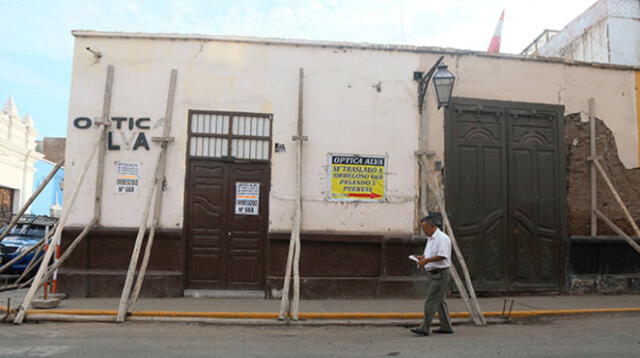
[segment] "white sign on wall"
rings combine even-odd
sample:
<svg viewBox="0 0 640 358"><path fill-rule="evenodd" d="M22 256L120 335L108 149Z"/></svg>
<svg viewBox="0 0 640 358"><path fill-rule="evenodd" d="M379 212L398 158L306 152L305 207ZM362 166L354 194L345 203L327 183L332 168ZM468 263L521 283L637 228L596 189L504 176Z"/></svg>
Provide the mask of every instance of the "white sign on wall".
<svg viewBox="0 0 640 358"><path fill-rule="evenodd" d="M237 215L259 215L259 201L260 183L238 182L236 184L236 190L235 213Z"/></svg>
<svg viewBox="0 0 640 358"><path fill-rule="evenodd" d="M116 180L115 193L117 194L132 195L137 194L140 180L139 173L140 164L138 162L134 162L116 161Z"/></svg>

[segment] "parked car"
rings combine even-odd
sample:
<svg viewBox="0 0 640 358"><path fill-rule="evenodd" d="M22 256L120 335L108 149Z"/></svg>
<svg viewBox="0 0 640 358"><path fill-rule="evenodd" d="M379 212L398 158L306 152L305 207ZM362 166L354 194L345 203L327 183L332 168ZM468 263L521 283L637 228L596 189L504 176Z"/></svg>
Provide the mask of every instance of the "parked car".
<svg viewBox="0 0 640 358"><path fill-rule="evenodd" d="M58 219L46 216L26 215L20 219L16 225L4 239L0 243L0 264L4 264L15 258L41 240L45 235L47 225L51 231ZM14 274L21 274L26 268L33 258L37 250L35 250L13 264L3 273ZM8 225L7 223L0 228L0 233L4 232ZM40 255L45 253L41 250Z"/></svg>

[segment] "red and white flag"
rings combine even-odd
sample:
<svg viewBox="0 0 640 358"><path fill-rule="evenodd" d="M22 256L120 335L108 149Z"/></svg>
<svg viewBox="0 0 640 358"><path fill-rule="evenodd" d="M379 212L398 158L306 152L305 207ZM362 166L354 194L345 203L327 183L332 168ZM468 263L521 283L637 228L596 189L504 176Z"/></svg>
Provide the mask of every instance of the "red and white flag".
<svg viewBox="0 0 640 358"><path fill-rule="evenodd" d="M503 10L499 20L487 51L490 53L499 53L500 51L501 35L504 19L504 10Z"/></svg>

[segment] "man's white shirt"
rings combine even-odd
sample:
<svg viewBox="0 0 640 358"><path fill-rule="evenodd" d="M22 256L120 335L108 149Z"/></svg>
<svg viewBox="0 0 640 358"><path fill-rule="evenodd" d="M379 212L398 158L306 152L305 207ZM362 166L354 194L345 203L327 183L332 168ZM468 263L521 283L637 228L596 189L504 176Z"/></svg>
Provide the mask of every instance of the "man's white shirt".
<svg viewBox="0 0 640 358"><path fill-rule="evenodd" d="M429 263L424 266L425 270L430 271L436 269L440 269L449 268L451 265L451 255L452 247L450 239L446 234L439 229L436 229L432 236L429 237L425 247L423 255L426 259L435 256L440 256L445 258L439 261Z"/></svg>

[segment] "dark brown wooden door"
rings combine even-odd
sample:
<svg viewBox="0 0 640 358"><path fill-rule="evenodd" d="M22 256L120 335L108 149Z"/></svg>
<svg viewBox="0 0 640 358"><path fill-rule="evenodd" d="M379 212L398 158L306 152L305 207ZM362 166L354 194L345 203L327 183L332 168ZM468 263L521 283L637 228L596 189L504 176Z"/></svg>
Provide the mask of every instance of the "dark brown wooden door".
<svg viewBox="0 0 640 358"><path fill-rule="evenodd" d="M189 175L186 204L188 205L186 221L188 239L187 266L187 289L264 289L265 278L265 258L268 221L268 204L270 173L269 163L238 163L213 160L203 160L191 159L189 163ZM257 215L235 214L236 197L236 184L238 183L259 183L259 197Z"/></svg>
<svg viewBox="0 0 640 358"><path fill-rule="evenodd" d="M559 136L563 127L562 106L556 106L457 98L445 115L446 149L446 200L453 227L469 266L474 283L479 291L505 292L510 291L558 291L560 282L560 244L564 236L564 167Z"/></svg>

